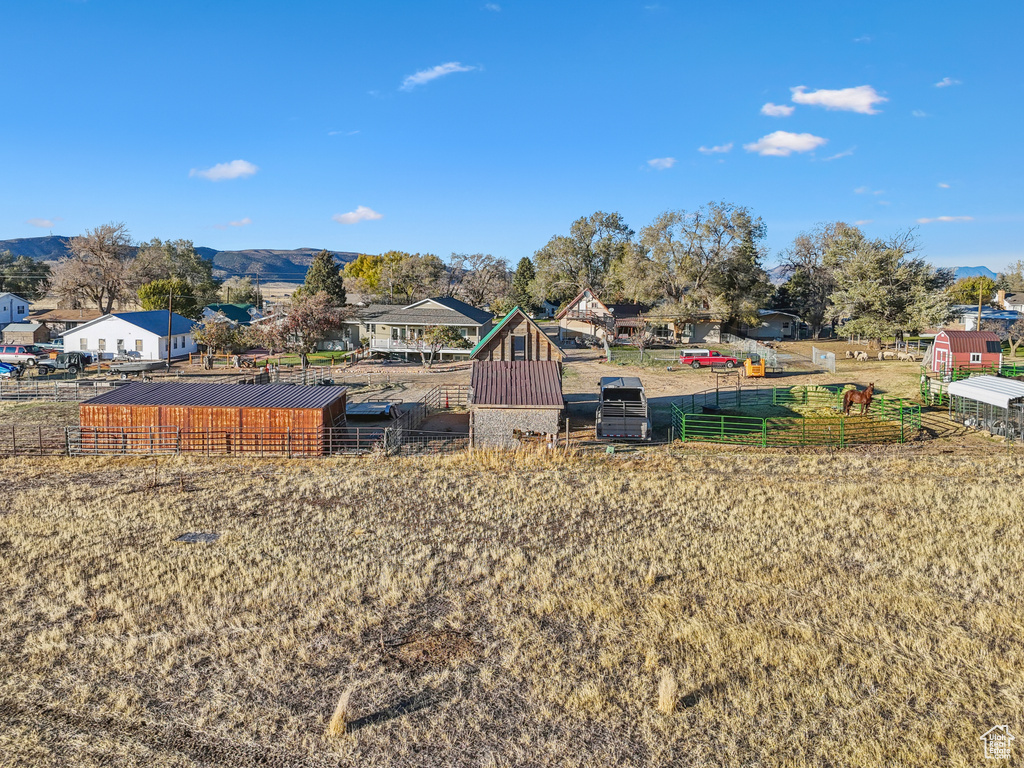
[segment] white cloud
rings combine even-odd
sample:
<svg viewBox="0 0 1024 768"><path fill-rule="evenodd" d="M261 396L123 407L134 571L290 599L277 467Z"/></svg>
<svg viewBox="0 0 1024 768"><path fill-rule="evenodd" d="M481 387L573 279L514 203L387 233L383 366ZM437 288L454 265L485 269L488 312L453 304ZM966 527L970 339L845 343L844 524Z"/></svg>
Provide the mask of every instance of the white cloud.
<svg viewBox="0 0 1024 768"><path fill-rule="evenodd" d="M911 112L914 117L918 118L922 118L931 117L928 113L922 110L916 109Z"/></svg>
<svg viewBox="0 0 1024 768"><path fill-rule="evenodd" d="M673 157L665 157L663 158L655 158L647 161L647 165L656 170L663 170L668 169L675 165L677 159Z"/></svg>
<svg viewBox="0 0 1024 768"><path fill-rule="evenodd" d="M344 135L349 136L358 134L361 131L357 130L345 131L335 130L331 130L333 131L328 131L327 135L330 136Z"/></svg>
<svg viewBox="0 0 1024 768"><path fill-rule="evenodd" d="M361 221L376 220L383 218L383 215L368 207L360 205L354 211L341 214L336 214L332 216L333 220L339 223L347 225L355 224Z"/></svg>
<svg viewBox="0 0 1024 768"><path fill-rule="evenodd" d="M785 117L789 116L795 111L795 107L784 105L777 105L771 102L768 102L762 106L760 112L764 115L776 117Z"/></svg>
<svg viewBox="0 0 1024 768"><path fill-rule="evenodd" d="M189 177L198 176L213 181L220 181L246 177L254 175L259 169L256 165L244 160L235 160L225 163L221 163L204 170L190 169Z"/></svg>
<svg viewBox="0 0 1024 768"><path fill-rule="evenodd" d="M450 62L433 67L433 68L420 71L405 78L400 89L407 91L436 79L453 73L473 71L478 68L473 66L465 66L458 62Z"/></svg>
<svg viewBox="0 0 1024 768"><path fill-rule="evenodd" d="M873 219L860 219L862 220L857 220L853 223L858 226L862 226L873 223Z"/></svg>
<svg viewBox="0 0 1024 768"><path fill-rule="evenodd" d="M496 12L501 12L501 7L498 3L489 2L484 5L484 9L489 11Z"/></svg>
<svg viewBox="0 0 1024 768"><path fill-rule="evenodd" d="M229 222L229 226L234 227L242 227L250 225L252 222L251 218L247 217L243 217L245 218L235 221Z"/></svg>
<svg viewBox="0 0 1024 768"><path fill-rule="evenodd" d="M702 146L698 148L698 151L706 155L725 153L730 152L733 147L733 142L722 145L717 145L710 147Z"/></svg>
<svg viewBox="0 0 1024 768"><path fill-rule="evenodd" d="M843 151L831 156L823 159L825 161L830 161L853 155L856 147L851 147L850 149Z"/></svg>
<svg viewBox="0 0 1024 768"><path fill-rule="evenodd" d="M26 221L27 224L35 227L47 229L54 227L55 219L31 218Z"/></svg>
<svg viewBox="0 0 1024 768"><path fill-rule="evenodd" d="M761 138L755 142L743 145L745 150L767 156L788 156L794 152L801 153L813 150L827 143L827 139L807 133L795 133L783 131L776 131Z"/></svg>
<svg viewBox="0 0 1024 768"><path fill-rule="evenodd" d="M969 216L938 216L940 217L928 218L921 218L917 219L917 223L922 224L935 223L940 222L944 223L953 222L964 222L973 221L973 217Z"/></svg>
<svg viewBox="0 0 1024 768"><path fill-rule="evenodd" d="M884 190L873 190L868 186L862 186L855 189L854 192L856 194L865 194L880 195L884 194Z"/></svg>
<svg viewBox="0 0 1024 768"><path fill-rule="evenodd" d="M872 41L872 37L868 35L864 35L853 39L853 43L869 43Z"/></svg>
<svg viewBox="0 0 1024 768"><path fill-rule="evenodd" d="M933 85L938 88L942 88L961 84L961 81L953 78L948 77L944 77L943 79Z"/></svg>
<svg viewBox="0 0 1024 768"><path fill-rule="evenodd" d="M937 186L940 188L945 189L949 189L951 185L947 183L943 182L939 182Z"/></svg>
<svg viewBox="0 0 1024 768"><path fill-rule="evenodd" d="M872 86L864 85L855 87L835 90L824 89L808 92L805 85L791 88L793 103L821 106L831 110L851 111L866 114L875 114L880 111L873 108L875 104L884 102L889 100L878 94Z"/></svg>

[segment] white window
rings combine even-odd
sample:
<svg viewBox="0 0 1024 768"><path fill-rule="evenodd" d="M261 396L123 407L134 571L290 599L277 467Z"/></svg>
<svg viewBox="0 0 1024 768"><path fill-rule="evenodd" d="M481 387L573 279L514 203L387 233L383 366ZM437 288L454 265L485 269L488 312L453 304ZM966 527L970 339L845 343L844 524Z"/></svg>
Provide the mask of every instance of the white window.
<svg viewBox="0 0 1024 768"><path fill-rule="evenodd" d="M98 341L97 348L98 346L98 351L102 352L105 351L106 346L105 341L105 339L99 339Z"/></svg>
<svg viewBox="0 0 1024 768"><path fill-rule="evenodd" d="M185 348L186 344L186 337L181 335L181 339L180 343L182 348Z"/></svg>
<svg viewBox="0 0 1024 768"><path fill-rule="evenodd" d="M173 341L173 349L177 349L178 347L178 338L174 336Z"/></svg>
<svg viewBox="0 0 1024 768"><path fill-rule="evenodd" d="M350 327L346 327L344 331L344 339L346 340L350 340L351 338L351 329Z"/></svg>
<svg viewBox="0 0 1024 768"><path fill-rule="evenodd" d="M88 349L88 342L86 337L80 337L80 350L85 351Z"/></svg>
<svg viewBox="0 0 1024 768"><path fill-rule="evenodd" d="M18 314L22 314L25 312L25 308L22 304L17 307L17 312Z"/></svg>
<svg viewBox="0 0 1024 768"><path fill-rule="evenodd" d="M970 353L970 364L978 363L982 363L982 357L981 353Z"/></svg>
<svg viewBox="0 0 1024 768"><path fill-rule="evenodd" d="M463 328L459 328L460 335L464 338L467 337L468 332L466 328L462 327Z"/></svg>
<svg viewBox="0 0 1024 768"><path fill-rule="evenodd" d="M135 342L135 351L140 353L143 352L143 340L139 339L138 338Z"/></svg>

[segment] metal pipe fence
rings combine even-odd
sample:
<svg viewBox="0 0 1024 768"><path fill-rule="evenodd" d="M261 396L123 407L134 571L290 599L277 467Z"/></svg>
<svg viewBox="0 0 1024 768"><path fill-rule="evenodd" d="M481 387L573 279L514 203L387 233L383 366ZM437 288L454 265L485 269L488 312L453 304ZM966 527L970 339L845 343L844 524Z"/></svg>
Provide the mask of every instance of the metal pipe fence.
<svg viewBox="0 0 1024 768"><path fill-rule="evenodd" d="M756 416L719 414L719 410L762 406L814 406L841 410L844 389L837 387L797 387L785 389L752 387L723 390L710 390L685 397L672 406L672 420L680 440L746 444L767 447L814 445L841 447L857 444L891 442L904 443L921 429L921 407L917 403L880 396L874 398L866 416L845 416L838 413L834 416L806 415L760 417Z"/></svg>

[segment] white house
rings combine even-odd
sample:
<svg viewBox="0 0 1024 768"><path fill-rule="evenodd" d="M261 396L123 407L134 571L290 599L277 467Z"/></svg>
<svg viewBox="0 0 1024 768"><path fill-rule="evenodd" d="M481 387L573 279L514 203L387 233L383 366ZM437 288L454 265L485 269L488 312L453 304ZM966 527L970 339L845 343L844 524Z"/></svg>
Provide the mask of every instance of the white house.
<svg viewBox="0 0 1024 768"><path fill-rule="evenodd" d="M790 313L773 310L758 309L759 323L755 325L743 326L741 330L747 338L773 340L790 340L798 338L800 319L797 315Z"/></svg>
<svg viewBox="0 0 1024 768"><path fill-rule="evenodd" d="M104 359L122 356L146 360L166 359L168 339L168 310L149 311L109 314L77 326L61 334L65 351L88 351ZM199 351L191 332L194 321L175 313L172 317L170 332L171 358L182 357Z"/></svg>
<svg viewBox="0 0 1024 768"><path fill-rule="evenodd" d="M29 303L27 300L9 292L0 293L0 331L8 324L23 322L28 315L29 309Z"/></svg>

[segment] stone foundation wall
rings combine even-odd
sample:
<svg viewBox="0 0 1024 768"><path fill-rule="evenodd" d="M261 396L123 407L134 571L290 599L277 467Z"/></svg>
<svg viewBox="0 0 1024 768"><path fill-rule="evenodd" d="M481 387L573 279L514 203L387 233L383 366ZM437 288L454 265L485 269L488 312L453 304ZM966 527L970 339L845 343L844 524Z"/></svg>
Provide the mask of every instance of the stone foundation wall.
<svg viewBox="0 0 1024 768"><path fill-rule="evenodd" d="M530 431L542 434L558 434L560 410L555 409L497 408L474 408L473 413L473 442L476 447L515 448L521 443L513 437L513 430Z"/></svg>

